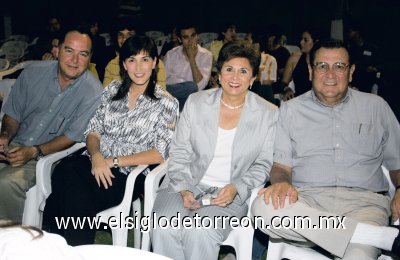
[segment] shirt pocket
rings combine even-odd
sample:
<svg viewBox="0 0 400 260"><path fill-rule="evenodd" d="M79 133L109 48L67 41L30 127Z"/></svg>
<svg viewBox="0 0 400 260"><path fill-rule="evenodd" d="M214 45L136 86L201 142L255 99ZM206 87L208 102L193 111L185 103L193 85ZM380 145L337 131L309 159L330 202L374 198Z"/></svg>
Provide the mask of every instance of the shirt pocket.
<svg viewBox="0 0 400 260"><path fill-rule="evenodd" d="M69 119L61 115L58 115L55 119L49 132L50 135L54 135L57 136L61 135L61 134L65 127L67 123L68 120L69 122Z"/></svg>
<svg viewBox="0 0 400 260"><path fill-rule="evenodd" d="M373 124L369 123L351 123L348 131L345 137L349 145L353 148L355 152L360 154L370 156L376 156L379 152L379 137L381 136L378 132L378 127Z"/></svg>

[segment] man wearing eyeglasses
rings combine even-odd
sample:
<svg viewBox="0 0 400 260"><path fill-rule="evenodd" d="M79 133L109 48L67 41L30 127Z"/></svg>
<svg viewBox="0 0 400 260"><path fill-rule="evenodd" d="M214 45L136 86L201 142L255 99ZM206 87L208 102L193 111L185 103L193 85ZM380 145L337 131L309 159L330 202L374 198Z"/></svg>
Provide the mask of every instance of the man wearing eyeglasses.
<svg viewBox="0 0 400 260"><path fill-rule="evenodd" d="M340 41L329 40L317 43L310 56L309 76L312 83L312 90L281 105L274 150L274 164L270 173L271 186L261 190L252 207L252 215L261 216L270 227L259 226L262 230L273 238L282 238L310 246L318 245L336 257L342 259L377 259L380 249L391 250L399 256L400 250L400 241L398 228L387 227L389 216L394 220L398 219L400 214L400 192L397 192L392 200L388 195L389 185L382 171L382 165L388 169L394 186L400 189L400 126L388 104L378 96L357 91L348 87L356 68L352 63L345 45ZM303 226L299 225L298 216L307 216ZM286 222L280 222L284 218Z"/></svg>

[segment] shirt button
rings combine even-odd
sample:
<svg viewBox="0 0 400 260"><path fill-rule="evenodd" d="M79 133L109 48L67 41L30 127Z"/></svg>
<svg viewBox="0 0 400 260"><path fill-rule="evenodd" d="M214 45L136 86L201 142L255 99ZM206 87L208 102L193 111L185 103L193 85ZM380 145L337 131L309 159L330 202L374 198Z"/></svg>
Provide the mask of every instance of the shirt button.
<svg viewBox="0 0 400 260"><path fill-rule="evenodd" d="M52 112L52 109L49 109L49 112Z"/></svg>
<svg viewBox="0 0 400 260"><path fill-rule="evenodd" d="M340 126L341 125L336 125L336 128L339 128Z"/></svg>
<svg viewBox="0 0 400 260"><path fill-rule="evenodd" d="M32 137L28 139L31 141L33 141L33 137Z"/></svg>
<svg viewBox="0 0 400 260"><path fill-rule="evenodd" d="M40 124L41 128L43 125L41 122Z"/></svg>
<svg viewBox="0 0 400 260"><path fill-rule="evenodd" d="M337 142L336 147L339 147L341 145L338 143Z"/></svg>

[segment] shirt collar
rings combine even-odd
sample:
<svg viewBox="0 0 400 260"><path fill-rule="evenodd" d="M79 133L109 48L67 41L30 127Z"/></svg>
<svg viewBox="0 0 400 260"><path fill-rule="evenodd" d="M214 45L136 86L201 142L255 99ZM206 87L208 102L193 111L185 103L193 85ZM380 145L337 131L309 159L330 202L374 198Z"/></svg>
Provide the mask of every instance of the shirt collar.
<svg viewBox="0 0 400 260"><path fill-rule="evenodd" d="M313 88L312 88L310 92L310 96L312 100L313 101L318 104L325 107L332 107L320 101L316 95ZM350 87L347 87L347 91L343 99L337 104L334 106L340 106L338 105L344 104L348 102L351 96L351 93L352 91Z"/></svg>

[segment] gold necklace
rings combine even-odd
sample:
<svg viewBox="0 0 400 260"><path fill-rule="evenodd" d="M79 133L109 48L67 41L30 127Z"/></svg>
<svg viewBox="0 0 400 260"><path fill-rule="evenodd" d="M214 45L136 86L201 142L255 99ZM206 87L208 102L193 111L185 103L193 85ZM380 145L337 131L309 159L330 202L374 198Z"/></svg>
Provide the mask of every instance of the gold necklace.
<svg viewBox="0 0 400 260"><path fill-rule="evenodd" d="M241 104L237 106L232 106L226 103L222 100L222 97L221 99L221 103L226 107L229 109L234 110L234 109L238 109L244 106L245 102L244 102Z"/></svg>

